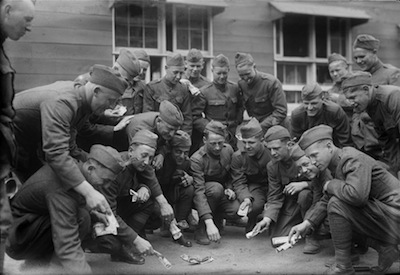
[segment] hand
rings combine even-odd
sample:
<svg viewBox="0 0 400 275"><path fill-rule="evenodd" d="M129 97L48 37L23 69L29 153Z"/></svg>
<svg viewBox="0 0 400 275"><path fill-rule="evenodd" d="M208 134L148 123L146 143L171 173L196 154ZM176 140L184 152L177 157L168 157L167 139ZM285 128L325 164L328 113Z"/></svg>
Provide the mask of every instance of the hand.
<svg viewBox="0 0 400 275"><path fill-rule="evenodd" d="M131 120L134 116L135 115L131 115L123 117L121 121L113 128L114 132L119 131L123 129L129 124Z"/></svg>
<svg viewBox="0 0 400 275"><path fill-rule="evenodd" d="M235 200L236 198L236 193L231 189L228 188L224 190L224 194L228 197L228 200Z"/></svg>
<svg viewBox="0 0 400 275"><path fill-rule="evenodd" d="M90 213L92 217L93 220L103 223L106 227L109 225L109 222L106 214L101 213L96 210L92 210L91 212L90 210Z"/></svg>
<svg viewBox="0 0 400 275"><path fill-rule="evenodd" d="M145 202L150 198L150 194L149 190L145 187L141 187L137 192L138 197L138 201L141 202Z"/></svg>
<svg viewBox="0 0 400 275"><path fill-rule="evenodd" d="M308 187L308 183L305 181L301 181L303 182L292 182L285 186L283 192L284 194L289 195L294 195L307 188Z"/></svg>
<svg viewBox="0 0 400 275"><path fill-rule="evenodd" d="M112 117L117 118L122 116L127 112L127 108L124 106L118 105L113 109L107 109L104 111L104 115L107 117Z"/></svg>
<svg viewBox="0 0 400 275"><path fill-rule="evenodd" d="M330 180L329 180L324 184L323 188L323 192L326 193L327 193L327 189L328 185L330 182Z"/></svg>
<svg viewBox="0 0 400 275"><path fill-rule="evenodd" d="M87 205L88 206L90 210L95 210L101 213L107 214L111 214L112 212L110 207L107 201L104 196L99 192L97 190L93 189L94 190L85 196L85 197Z"/></svg>
<svg viewBox="0 0 400 275"><path fill-rule="evenodd" d="M205 221L206 227L206 229L207 235L210 241L218 242L221 238L218 228L215 225L212 219L208 219Z"/></svg>
<svg viewBox="0 0 400 275"><path fill-rule="evenodd" d="M193 177L188 174L184 171L183 172L184 174L182 178L181 185L181 186L186 187L193 184Z"/></svg>
<svg viewBox="0 0 400 275"><path fill-rule="evenodd" d="M311 228L311 223L308 221L306 220L301 223L292 227L289 233L288 238L290 241L291 243L293 239L294 240L296 240L300 237L298 236L304 236L308 230L309 229Z"/></svg>
<svg viewBox="0 0 400 275"><path fill-rule="evenodd" d="M137 236L137 237L133 242L133 244L140 254L149 255L153 255L154 253L153 247L152 246L148 241L144 239L139 236Z"/></svg>
<svg viewBox="0 0 400 275"><path fill-rule="evenodd" d="M161 214L163 220L166 224L170 224L171 222L174 218L174 214L172 206L168 203L162 203L164 204L160 204L160 208Z"/></svg>
<svg viewBox="0 0 400 275"><path fill-rule="evenodd" d="M254 232L258 232L262 230L265 226L266 231L269 227L271 222L271 219L267 217L264 217L261 221L257 223L253 229Z"/></svg>
<svg viewBox="0 0 400 275"><path fill-rule="evenodd" d="M244 210L247 205L249 206L248 211L248 213L250 213L252 209L252 204L250 199L249 198L245 198L241 204L240 204L239 208L240 210Z"/></svg>
<svg viewBox="0 0 400 275"><path fill-rule="evenodd" d="M155 156L153 160L152 165L156 171L157 170L158 170L162 168L163 167L164 157L163 155L159 154Z"/></svg>

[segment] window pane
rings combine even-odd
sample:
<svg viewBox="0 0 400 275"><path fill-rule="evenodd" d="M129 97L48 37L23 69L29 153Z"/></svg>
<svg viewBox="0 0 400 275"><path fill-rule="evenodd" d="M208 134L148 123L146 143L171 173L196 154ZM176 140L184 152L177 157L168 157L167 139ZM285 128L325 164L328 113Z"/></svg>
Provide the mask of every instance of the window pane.
<svg viewBox="0 0 400 275"><path fill-rule="evenodd" d="M341 53L344 57L346 52L346 50L345 52L346 46L346 19L335 18L330 20L330 25L331 47L331 52Z"/></svg>
<svg viewBox="0 0 400 275"><path fill-rule="evenodd" d="M143 22L143 8L140 6L135 5L131 5L129 6L130 16L129 21L131 26L132 25L141 26Z"/></svg>
<svg viewBox="0 0 400 275"><path fill-rule="evenodd" d="M180 28L186 28L190 27L188 25L189 20L188 16L188 12L187 8L176 7L176 19L177 27Z"/></svg>
<svg viewBox="0 0 400 275"><path fill-rule="evenodd" d="M149 48L157 48L157 28L153 28L147 27L145 29L145 43L144 47Z"/></svg>
<svg viewBox="0 0 400 275"><path fill-rule="evenodd" d="M306 70L307 72L307 66L305 65L297 65L297 79L296 84L306 84L307 75Z"/></svg>
<svg viewBox="0 0 400 275"><path fill-rule="evenodd" d="M332 84L331 78L330 77L328 69L328 65L317 65L317 82L320 84Z"/></svg>
<svg viewBox="0 0 400 275"><path fill-rule="evenodd" d="M202 49L202 34L201 30L191 30L190 32L190 36L191 40L190 43L190 48Z"/></svg>
<svg viewBox="0 0 400 275"><path fill-rule="evenodd" d="M208 27L206 31L205 29L203 32L203 48L201 48L205 51L209 51L208 50Z"/></svg>
<svg viewBox="0 0 400 275"><path fill-rule="evenodd" d="M143 47L143 31L141 26L137 27L130 27L130 42L129 46L132 47Z"/></svg>
<svg viewBox="0 0 400 275"><path fill-rule="evenodd" d="M201 29L203 26L203 10L201 9L191 8L190 11L190 27L193 28Z"/></svg>
<svg viewBox="0 0 400 275"><path fill-rule="evenodd" d="M157 7L146 7L144 10L144 23L146 27L149 26L157 27L158 14L158 10Z"/></svg>
<svg viewBox="0 0 400 275"><path fill-rule="evenodd" d="M309 39L308 29L309 25L308 22L308 18L304 16L288 16L283 19L283 24L284 52L284 56L292 56L305 57L309 55L308 39Z"/></svg>
<svg viewBox="0 0 400 275"><path fill-rule="evenodd" d="M299 91L285 91L286 97L287 104L288 103L299 103L299 102L301 99L301 92Z"/></svg>
<svg viewBox="0 0 400 275"><path fill-rule="evenodd" d="M283 83L285 83L284 78L284 65L280 64L277 64L277 78Z"/></svg>
<svg viewBox="0 0 400 275"><path fill-rule="evenodd" d="M316 17L315 20L316 43L316 56L320 58L326 58L327 56L327 21L326 17Z"/></svg>
<svg viewBox="0 0 400 275"><path fill-rule="evenodd" d="M188 35L188 30L186 29L178 29L177 32L177 48L180 49L187 49L189 48L188 41L189 40Z"/></svg>
<svg viewBox="0 0 400 275"><path fill-rule="evenodd" d="M275 21L276 35L276 42L275 40L276 46L275 44L276 48L276 54L280 54L280 43L281 27L281 19L280 21L279 19Z"/></svg>
<svg viewBox="0 0 400 275"><path fill-rule="evenodd" d="M127 47L128 45L128 23L127 18L128 20L128 15L126 6L119 6L121 7L116 7L115 12L115 45L118 47Z"/></svg>
<svg viewBox="0 0 400 275"><path fill-rule="evenodd" d="M285 83L288 84L296 84L296 70L295 65L285 65L285 77L284 75Z"/></svg>

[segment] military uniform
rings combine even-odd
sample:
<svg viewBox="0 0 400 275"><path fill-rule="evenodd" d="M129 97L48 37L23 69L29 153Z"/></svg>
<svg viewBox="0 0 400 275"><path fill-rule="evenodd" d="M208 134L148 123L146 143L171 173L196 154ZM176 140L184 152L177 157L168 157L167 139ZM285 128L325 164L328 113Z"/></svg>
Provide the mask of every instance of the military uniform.
<svg viewBox="0 0 400 275"><path fill-rule="evenodd" d="M368 72L371 73L372 77L372 82L373 84L382 85L391 85L400 86L400 69L388 64L384 64L378 59L376 63L372 66Z"/></svg>
<svg viewBox="0 0 400 275"><path fill-rule="evenodd" d="M192 128L192 121L191 96L186 85L181 83L178 83L174 85L167 80L164 78L153 81L147 84L148 92L144 94L143 107L143 112L147 112L151 111L155 112L159 111L159 105L163 100L167 100L173 103L178 106L182 113L184 118L182 129L189 134L191 134Z"/></svg>
<svg viewBox="0 0 400 275"><path fill-rule="evenodd" d="M193 201L201 219L204 220L219 216L225 216L225 218L233 219L238 218L236 213L239 207L239 203L237 200L229 201L228 200L224 193L224 189L228 188L232 189L229 172L233 151L232 147L225 143L224 146L219 157L214 156L206 150L205 146L203 146L191 156L191 168L190 170L194 180L194 188L195 188Z"/></svg>
<svg viewBox="0 0 400 275"><path fill-rule="evenodd" d="M200 77L196 79L189 77L185 74L182 77L182 79L186 79L190 81L192 85L199 89L206 85L211 83L211 81L207 79L207 78L202 75L198 76Z"/></svg>
<svg viewBox="0 0 400 275"><path fill-rule="evenodd" d="M279 80L272 75L256 71L256 75L250 84L247 84L244 80L240 80L238 83L240 90L243 95L244 106L250 116L258 119L265 133L271 126L278 125L284 125L287 114L287 106L286 97Z"/></svg>
<svg viewBox="0 0 400 275"><path fill-rule="evenodd" d="M305 105L302 104L293 110L291 117L291 126L292 136L299 139L304 132L308 129L320 124L325 124L331 126L334 130L333 138L335 144L339 147L349 146L353 143L351 142L350 129L350 125L347 117L345 113L341 107L335 103L330 101L324 101L322 107L315 116L308 116L307 111Z"/></svg>
<svg viewBox="0 0 400 275"><path fill-rule="evenodd" d="M135 84L125 91L120 100L121 105L125 106L127 109L126 115L138 114L143 112L143 100L144 96L147 92L146 91L147 87L145 82L143 81L138 81L133 83Z"/></svg>

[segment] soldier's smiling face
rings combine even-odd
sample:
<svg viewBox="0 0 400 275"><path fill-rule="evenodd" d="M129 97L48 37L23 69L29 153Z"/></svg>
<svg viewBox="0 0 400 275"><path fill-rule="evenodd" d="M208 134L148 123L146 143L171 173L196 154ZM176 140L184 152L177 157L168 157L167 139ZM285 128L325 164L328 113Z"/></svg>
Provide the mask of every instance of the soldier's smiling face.
<svg viewBox="0 0 400 275"><path fill-rule="evenodd" d="M278 140L273 140L266 142L266 146L271 153L272 158L273 158L277 161L287 160L290 156L289 153L288 144L287 146L288 141L277 139Z"/></svg>
<svg viewBox="0 0 400 275"><path fill-rule="evenodd" d="M246 65L237 66L237 71L240 78L248 84L251 84L256 74L255 67L254 65L250 65L246 64Z"/></svg>
<svg viewBox="0 0 400 275"><path fill-rule="evenodd" d="M322 96L316 96L318 97L308 100L303 100L303 105L304 105L306 109L307 115L311 117L316 116L321 109L323 105L323 101Z"/></svg>
<svg viewBox="0 0 400 275"><path fill-rule="evenodd" d="M315 165L318 169L320 171L324 171L328 167L332 157L332 141L330 140L322 140L314 143L308 147L304 150L306 154L310 159L311 160L311 164Z"/></svg>
<svg viewBox="0 0 400 275"><path fill-rule="evenodd" d="M172 83L177 84L180 80L182 77L185 68L182 66L183 67L177 66L166 66L166 73L165 78Z"/></svg>
<svg viewBox="0 0 400 275"><path fill-rule="evenodd" d="M353 58L355 62L360 68L363 71L369 71L377 60L376 51L367 50L362 48L356 48L354 49L353 50Z"/></svg>
<svg viewBox="0 0 400 275"><path fill-rule="evenodd" d="M371 87L367 85L361 85L351 88L350 88L344 91L344 94L347 99L350 103L353 108L354 112L359 113L363 112L368 107L370 100L370 91Z"/></svg>
<svg viewBox="0 0 400 275"><path fill-rule="evenodd" d="M177 147L172 147L171 151L173 159L174 159L177 165L181 165L188 159L190 147L181 147L175 146Z"/></svg>
<svg viewBox="0 0 400 275"><path fill-rule="evenodd" d="M131 162L131 164L136 170L140 171L144 171L148 165L150 165L154 157L155 151L155 149L149 146L142 144L132 144L129 148L128 155L129 153L129 158Z"/></svg>
<svg viewBox="0 0 400 275"><path fill-rule="evenodd" d="M225 66L227 67L214 67L212 68L213 76L213 80L217 83L222 85L226 83L227 81L229 71L229 67Z"/></svg>
<svg viewBox="0 0 400 275"><path fill-rule="evenodd" d="M204 137L203 140L206 147L208 151L210 151L213 155L218 156L220 155L225 142L225 137L222 136L212 132L208 132L208 137Z"/></svg>
<svg viewBox="0 0 400 275"><path fill-rule="evenodd" d="M249 138L242 138L242 140L244 147L245 150L249 156L255 156L258 152L262 150L264 145L263 146L262 138L260 137L251 137Z"/></svg>
<svg viewBox="0 0 400 275"><path fill-rule="evenodd" d="M198 62L192 62L186 61L186 71L188 76L196 79L200 77L200 74L203 69L203 67L204 61L202 60Z"/></svg>
<svg viewBox="0 0 400 275"><path fill-rule="evenodd" d="M330 76L335 83L340 83L342 79L342 77L346 75L348 72L348 65L343 61L342 60L338 60L331 63L328 65Z"/></svg>
<svg viewBox="0 0 400 275"><path fill-rule="evenodd" d="M300 175L304 175L305 176L309 179L313 179L318 175L319 171L317 167L311 163L311 160L306 156L302 156L301 158L295 161L296 166L298 167L298 171Z"/></svg>

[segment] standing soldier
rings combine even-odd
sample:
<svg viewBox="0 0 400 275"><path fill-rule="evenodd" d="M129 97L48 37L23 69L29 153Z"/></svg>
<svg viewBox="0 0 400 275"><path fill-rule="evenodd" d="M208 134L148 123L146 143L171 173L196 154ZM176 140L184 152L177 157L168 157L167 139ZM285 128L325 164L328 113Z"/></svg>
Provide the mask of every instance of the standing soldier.
<svg viewBox="0 0 400 275"><path fill-rule="evenodd" d="M35 8L32 0L2 0L0 3L0 40L1 44L0 53L0 88L1 92L0 101L0 218L0 273L3 273L4 251L4 241L7 236L7 229L12 220L10 210L9 203L5 188L5 181L9 176L12 167L16 164L17 150L16 142L14 137L13 128L13 120L15 115L15 111L13 107L13 101L15 93L13 83L15 71L11 66L10 62L4 51L3 45L6 39L9 38L15 41L19 40L25 33L31 31L31 23L34 17Z"/></svg>
<svg viewBox="0 0 400 275"><path fill-rule="evenodd" d="M247 53L240 53L238 52L235 57L235 63L238 74L241 79L238 83L240 89L243 94L243 98L244 106L249 115L256 118L260 123L264 133L271 127L275 125L281 125L289 127L286 120L287 114L287 106L286 97L279 80L270 74L260 72L256 69L256 65L252 56Z"/></svg>
<svg viewBox="0 0 400 275"><path fill-rule="evenodd" d="M151 111L156 112L159 110L160 103L164 100L168 100L178 106L183 115L184 119L182 129L190 135L192 131L192 120L191 97L187 85L180 83L180 79L184 73L185 66L183 58L180 53L167 57L166 74L163 78L150 82L147 86L148 90L144 97L143 108L143 112L147 112Z"/></svg>
<svg viewBox="0 0 400 275"><path fill-rule="evenodd" d="M232 82L228 81L229 67L229 59L221 53L214 59L212 64L213 82L204 86L200 90L201 94L199 95L198 106L202 109L201 112L204 113L204 117L202 116L194 117L193 125L193 129L197 129L199 132L203 132L206 124L212 120L219 121L227 126L228 133L227 142L234 148L236 148L236 137L235 139L236 128L243 120L243 104L241 96L239 92L238 85Z"/></svg>

